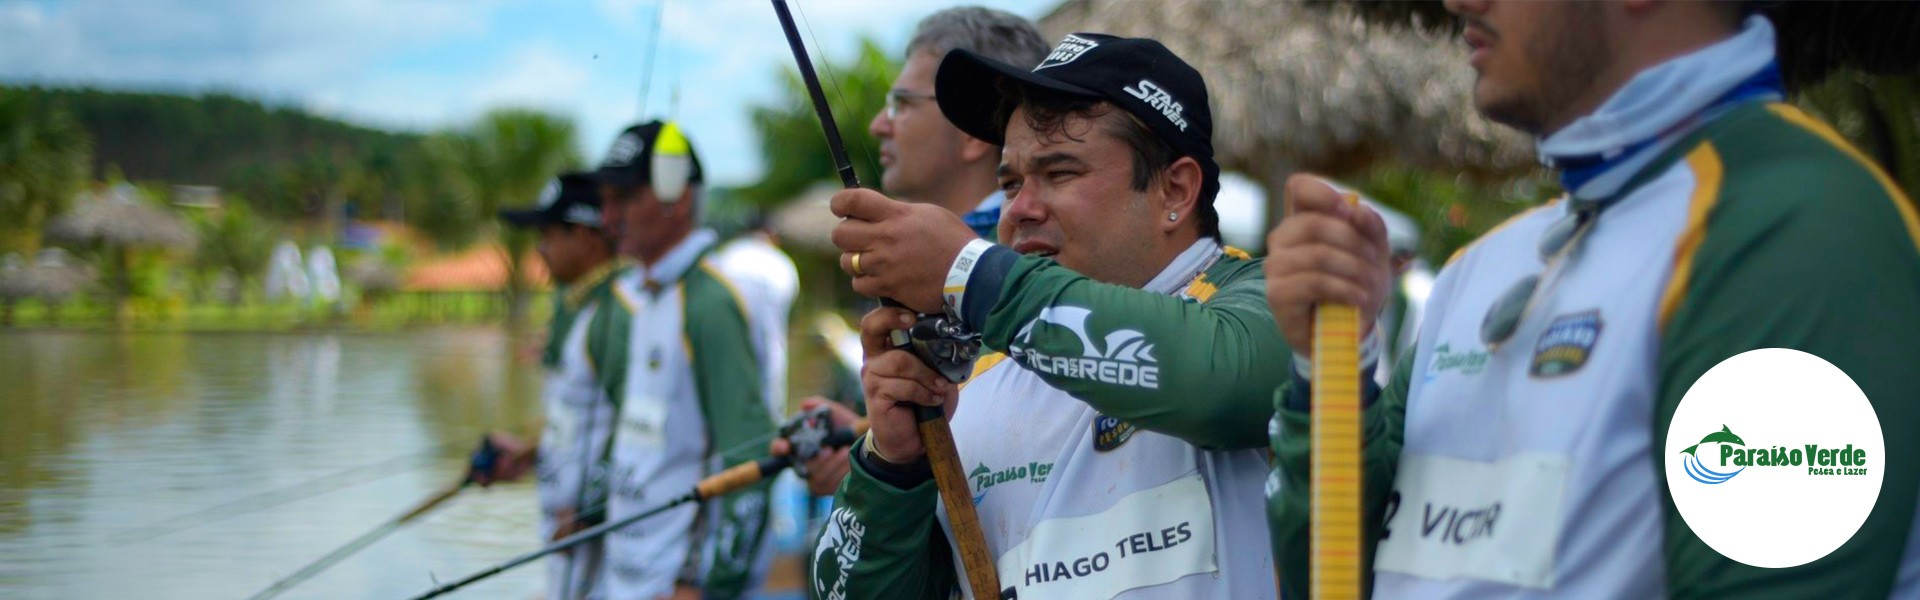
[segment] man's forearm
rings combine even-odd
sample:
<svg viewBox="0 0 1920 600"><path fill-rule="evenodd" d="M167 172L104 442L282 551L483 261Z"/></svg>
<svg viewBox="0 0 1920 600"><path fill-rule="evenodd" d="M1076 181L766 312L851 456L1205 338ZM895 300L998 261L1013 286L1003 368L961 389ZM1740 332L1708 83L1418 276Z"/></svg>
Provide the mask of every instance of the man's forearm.
<svg viewBox="0 0 1920 600"><path fill-rule="evenodd" d="M858 457L864 453L864 439L852 446L853 463L835 498L834 509L812 555L810 595L816 600L832 600L898 598L946 598L958 580L945 539L936 519L937 490L929 475L914 487L903 489L879 478L870 464Z"/></svg>
<svg viewBox="0 0 1920 600"><path fill-rule="evenodd" d="M1271 392L1283 379L1291 356L1266 305L1257 261L1245 261L1236 278L1222 284L1201 278L1188 290L1207 289L1189 299L1097 282L1042 258L1012 256L1011 251L998 247L985 253L973 272L963 311L966 321L982 330L986 346L1007 352L1023 366L1106 415L1207 448L1256 448L1267 443L1264 425L1271 410Z"/></svg>

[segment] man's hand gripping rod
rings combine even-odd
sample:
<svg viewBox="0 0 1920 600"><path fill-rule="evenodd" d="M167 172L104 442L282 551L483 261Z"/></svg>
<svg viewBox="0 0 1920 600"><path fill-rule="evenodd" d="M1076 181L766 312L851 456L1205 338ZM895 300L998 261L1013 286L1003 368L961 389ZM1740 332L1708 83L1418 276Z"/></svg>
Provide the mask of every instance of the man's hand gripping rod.
<svg viewBox="0 0 1920 600"><path fill-rule="evenodd" d="M789 454L739 464L701 480L688 492L646 511L591 527L495 566L440 586L414 599L421 600L437 597L500 573L603 536L611 532L686 504L703 501L738 491L773 476L783 469L803 464L826 448L842 448L850 445L856 436L864 432L864 423L857 423L852 431L834 429L828 407L822 406L798 414L781 427L778 434L791 442L793 450Z"/></svg>
<svg viewBox="0 0 1920 600"><path fill-rule="evenodd" d="M954 533L972 597L978 600L1004 597L997 577L996 562L987 549L944 410L937 406L919 406L917 410L918 431ZM970 376L979 345L978 335L967 330L964 325L943 316L923 314L909 330L891 332L891 346L910 351L950 381L960 384ZM785 0L772 0L800 72L822 126L840 178L845 188L859 188L859 183L822 89ZM886 306L901 306L896 301L881 299Z"/></svg>

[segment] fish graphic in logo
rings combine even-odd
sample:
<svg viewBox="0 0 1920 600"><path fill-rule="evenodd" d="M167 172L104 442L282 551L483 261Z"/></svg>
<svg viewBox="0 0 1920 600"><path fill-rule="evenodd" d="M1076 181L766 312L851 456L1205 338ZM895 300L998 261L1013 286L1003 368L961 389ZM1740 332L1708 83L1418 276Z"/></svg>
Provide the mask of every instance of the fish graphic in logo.
<svg viewBox="0 0 1920 600"><path fill-rule="evenodd" d="M992 470L981 463L976 469L969 473L969 478L977 481L974 487L978 490L973 496L973 504L977 506L983 501L987 492L987 488L992 485Z"/></svg>
<svg viewBox="0 0 1920 600"><path fill-rule="evenodd" d="M1744 441L1723 424L1722 430L1710 433L1697 443L1679 451L1689 456L1684 461L1684 468L1689 476L1700 483L1709 484L1719 484L1725 482L1745 469L1745 467L1729 472L1719 472L1707 469L1698 457L1696 451L1701 445L1709 443L1731 444L1745 447Z"/></svg>

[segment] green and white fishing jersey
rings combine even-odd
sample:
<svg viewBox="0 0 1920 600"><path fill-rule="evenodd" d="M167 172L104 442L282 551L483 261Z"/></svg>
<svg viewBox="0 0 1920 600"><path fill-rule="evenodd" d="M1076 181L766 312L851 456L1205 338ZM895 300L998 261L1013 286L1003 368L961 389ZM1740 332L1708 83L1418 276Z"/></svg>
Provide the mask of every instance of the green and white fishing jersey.
<svg viewBox="0 0 1920 600"><path fill-rule="evenodd" d="M776 420L785 413L789 362L787 342L791 309L799 287L798 274L793 262L774 242L773 238L765 232L751 231L721 245L711 256L711 261L719 271L733 275L731 280L747 305L750 326L756 338L756 353L765 375L763 389L768 408Z"/></svg>
<svg viewBox="0 0 1920 600"><path fill-rule="evenodd" d="M716 236L708 230L698 230L653 265L626 270L614 281L614 294L631 321L626 338L611 343L624 351L622 373L605 383L620 402L611 456L611 493L607 520L617 520L661 505L689 491L701 479L730 465L765 457L765 445L750 443L775 429L763 395L764 376L744 300L735 289L734 277L708 259ZM698 505L689 505L612 532L608 535L605 589L609 598L653 598L671 593L677 582L702 586L707 598L741 598L763 578L771 556L767 552L768 486L764 484Z"/></svg>
<svg viewBox="0 0 1920 600"><path fill-rule="evenodd" d="M1439 275L1414 355L1366 412L1365 486L1373 595L1378 598L1920 598L1920 559L1913 544L1920 479L1920 439L1896 433L1920 421L1920 217L1890 179L1825 125L1790 105L1748 102L1686 134L1635 174L1540 293L1506 344L1488 348L1480 331L1490 306L1517 281L1545 270L1538 248L1547 229L1570 210L1563 200L1520 215L1461 252ZM1772 347L1801 350L1826 360L1849 375L1871 401L1886 435L1885 478L1876 505L1854 537L1825 558L1795 567L1769 570L1734 562L1705 545L1676 511L1663 472L1668 426L1686 390L1707 370L1738 353ZM1309 423L1303 381L1296 380L1280 390L1273 447L1280 463L1270 487L1275 543L1288 596L1303 598L1307 579Z"/></svg>
<svg viewBox="0 0 1920 600"><path fill-rule="evenodd" d="M1260 447L1270 388L1283 374L1259 365L1290 356L1265 305L1260 262L1208 239L1195 243L1142 289L1096 283L1046 260L996 248L981 256L982 267L1004 277L1004 288L975 274L966 297L982 330L984 345L1001 352L982 357L961 395L950 425L999 580L1017 598L1272 598L1274 573L1259 493L1267 462ZM878 476L858 457L813 557L813 598L943 598L965 578L934 483L922 480L904 488Z"/></svg>
<svg viewBox="0 0 1920 600"><path fill-rule="evenodd" d="M610 262L568 287L555 291L555 311L551 321L543 361L546 373L541 397L545 420L536 462L537 496L542 510L538 528L543 544L558 529L560 514L580 515L602 507L604 490L588 490L588 481L597 481L603 474L593 472L602 468L598 459L605 455L614 421L614 404L600 384L599 368L589 353L589 338L593 336L596 313L613 300L610 286L617 266ZM552 598L591 597L599 575L600 542L596 541L579 546L572 552L548 558L548 596Z"/></svg>

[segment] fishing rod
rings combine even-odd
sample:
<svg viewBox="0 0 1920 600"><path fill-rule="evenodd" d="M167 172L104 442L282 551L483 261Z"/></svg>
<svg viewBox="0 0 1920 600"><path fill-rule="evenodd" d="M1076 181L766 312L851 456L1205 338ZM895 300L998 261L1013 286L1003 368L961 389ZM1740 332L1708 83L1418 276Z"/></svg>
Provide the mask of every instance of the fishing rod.
<svg viewBox="0 0 1920 600"><path fill-rule="evenodd" d="M1309 598L1344 600L1360 598L1362 585L1362 421L1359 338L1362 323L1359 309L1352 304L1322 303L1316 307L1314 318L1311 407L1310 543ZM1344 193L1348 205L1358 205L1358 195Z"/></svg>
<svg viewBox="0 0 1920 600"><path fill-rule="evenodd" d="M470 458L467 474L456 483L436 492L401 515L358 537L249 598L248 600L263 600L273 597L329 568L443 504L476 481L476 474L491 472L499 454L499 448L493 445L490 438L483 437L481 445ZM764 445L776 437L782 435L782 431L773 431L742 442L722 454L730 454ZM582 511L576 519L586 520L604 514L604 504L591 510ZM865 428L863 422L855 430L863 433Z"/></svg>
<svg viewBox="0 0 1920 600"><path fill-rule="evenodd" d="M939 406L914 406L918 432L948 517L973 597L977 599L1001 598L1005 595L998 581L996 562L988 550L944 409ZM979 336L956 321L938 315L922 315L909 330L890 332L891 346L910 351L954 384L964 382L970 375L979 347ZM861 187L829 106L786 1L771 0L824 133L841 182L847 190ZM882 298L883 305L899 307L899 302Z"/></svg>
<svg viewBox="0 0 1920 600"><path fill-rule="evenodd" d="M789 467L803 467L805 462L827 448L843 448L851 445L857 435L865 432L863 424L856 424L853 430L833 428L828 407L822 406L799 414L780 429L781 436L789 440L793 449L787 454L739 464L701 480L685 493L651 509L613 521L599 524L497 565L435 588L414 599L423 600L437 597L554 553L564 551L630 525L687 504L704 501L734 492L770 478Z"/></svg>
<svg viewBox="0 0 1920 600"><path fill-rule="evenodd" d="M483 435L481 445L470 458L467 471L461 479L430 496L406 512L367 532L290 575L275 582L267 588L249 597L248 600L266 600L316 575L434 509L457 495L476 481L479 475L491 472L500 455L500 449L492 443L491 438Z"/></svg>

